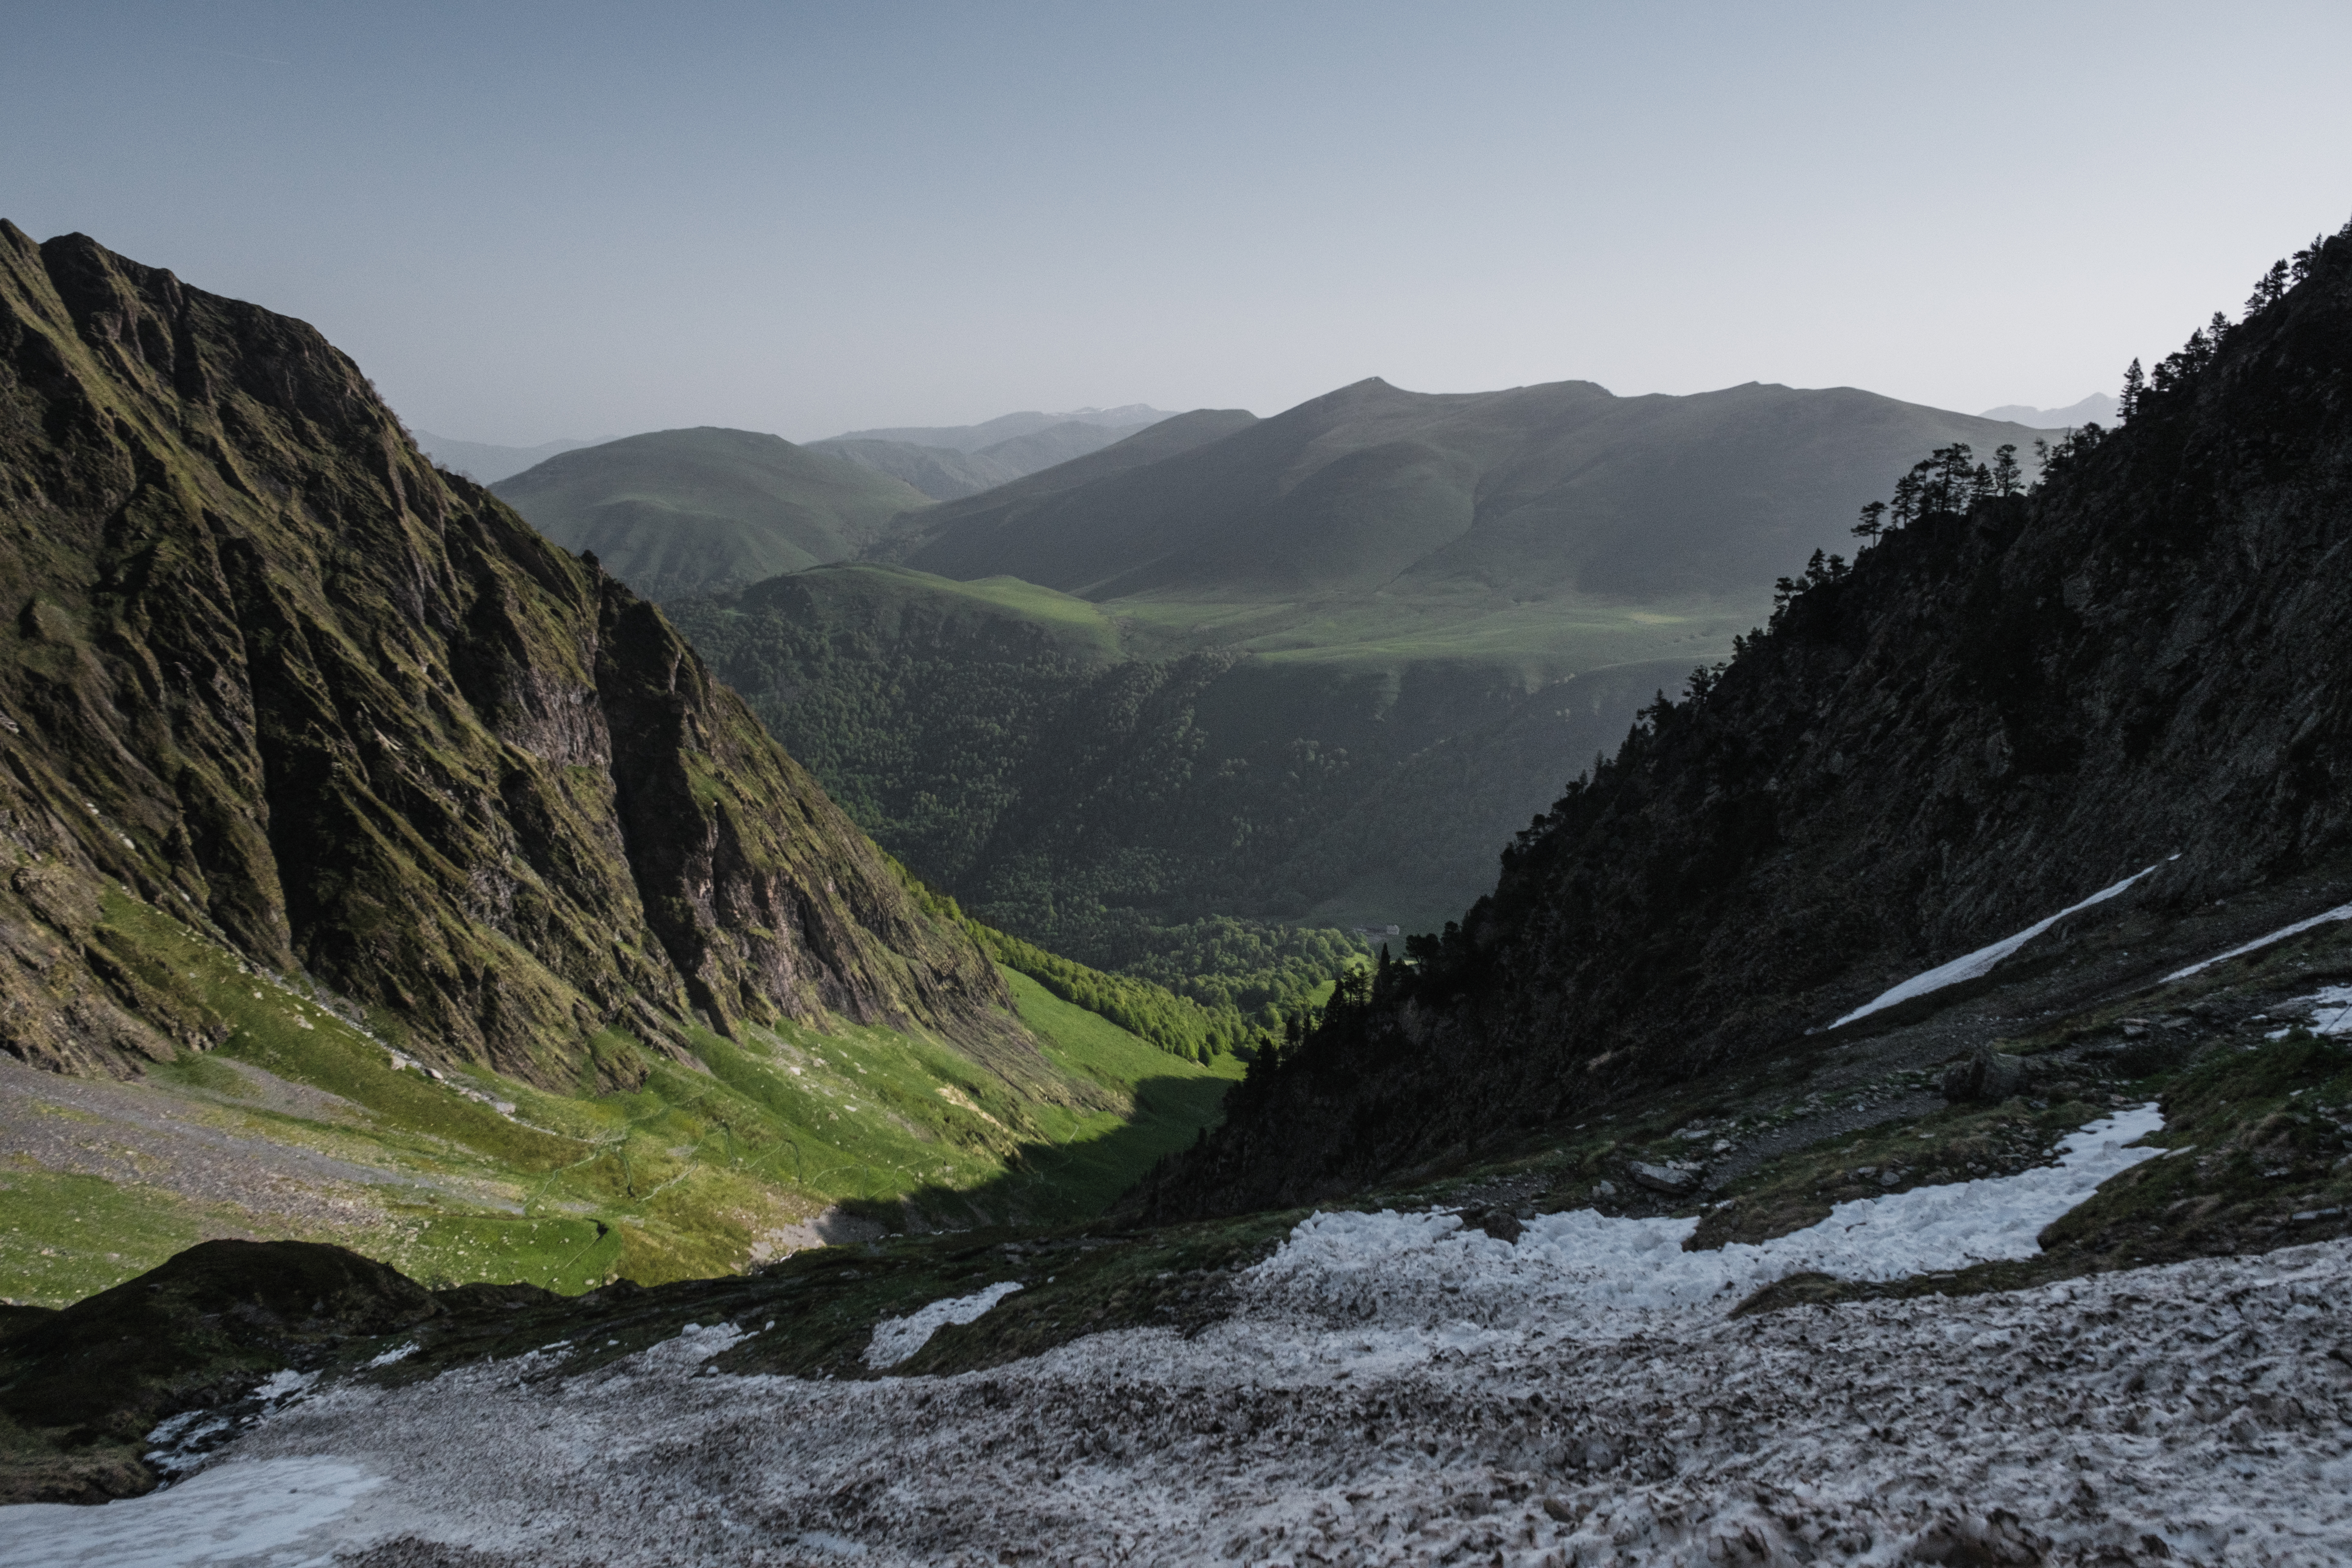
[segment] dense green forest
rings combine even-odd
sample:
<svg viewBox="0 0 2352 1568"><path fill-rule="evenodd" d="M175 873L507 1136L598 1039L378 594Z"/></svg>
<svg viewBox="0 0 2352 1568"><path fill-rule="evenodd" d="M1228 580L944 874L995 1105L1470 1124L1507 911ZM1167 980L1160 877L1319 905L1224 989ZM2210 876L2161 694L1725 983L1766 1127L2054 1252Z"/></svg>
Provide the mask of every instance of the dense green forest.
<svg viewBox="0 0 2352 1568"><path fill-rule="evenodd" d="M1596 737L1687 666L1637 666L1533 687L1511 668L1435 660L1398 669L1275 661L1218 650L1130 658L1117 623L1094 606L1022 584L953 584L894 567L844 566L793 574L729 596L674 601L667 608L699 649L865 830L980 922L1101 971L1143 979L1265 1027L1368 947L1345 926L1432 928L1475 897L1529 801L1549 799Z"/></svg>
<svg viewBox="0 0 2352 1568"><path fill-rule="evenodd" d="M878 841L956 901L952 911L1005 963L1180 1055L1244 1047L1365 949L1333 927L1298 927L1276 917L1305 906L1306 891L1249 874L1249 851L1269 843L1295 846L1317 828L1319 778L1349 759L1301 742L1297 764L1261 781L1243 758L1216 755L1196 718L1200 697L1234 661L1220 654L1157 660L1123 658L1104 626L1064 620L945 584L943 592L892 593L877 606L872 589L930 581L890 569L853 568L836 574L854 605L825 598L805 574L723 599L678 601L679 621L782 741ZM1108 984L1116 977L1202 1012L1181 1022Z"/></svg>
<svg viewBox="0 0 2352 1568"><path fill-rule="evenodd" d="M1334 931L1269 932L1232 920L1199 923L1223 927L1206 946L1176 942L1150 953L1140 967L1149 973L1108 973L1057 954L971 918L953 899L932 889L893 860L925 911L954 921L997 963L1036 981L1057 997L1105 1018L1170 1054L1204 1064L1221 1054L1255 1058L1271 1054L1286 1029L1295 1036L1325 985L1344 985L1349 973L1370 971L1358 950Z"/></svg>

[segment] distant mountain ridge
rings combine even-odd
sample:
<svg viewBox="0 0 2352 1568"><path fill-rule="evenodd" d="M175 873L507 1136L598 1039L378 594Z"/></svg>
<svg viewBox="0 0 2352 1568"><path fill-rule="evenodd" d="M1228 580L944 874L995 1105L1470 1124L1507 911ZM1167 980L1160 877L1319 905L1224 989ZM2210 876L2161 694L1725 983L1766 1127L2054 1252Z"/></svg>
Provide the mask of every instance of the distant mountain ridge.
<svg viewBox="0 0 2352 1568"><path fill-rule="evenodd" d="M1171 416L1137 405L1109 411L1084 410L1074 416L1016 414L972 426L893 432L862 432L809 444L809 449L837 456L902 479L938 500L960 500L1112 445Z"/></svg>
<svg viewBox="0 0 2352 1568"><path fill-rule="evenodd" d="M931 504L920 490L886 473L763 433L705 426L650 433L559 455L491 488L551 539L572 551L588 551L638 592L656 598L743 586L773 575L848 557L882 536L900 513Z"/></svg>
<svg viewBox="0 0 2352 1568"><path fill-rule="evenodd" d="M522 471L562 453L596 445L610 437L594 440L558 439L530 447L513 447L459 440L420 430L413 433L419 447L441 468L487 485Z"/></svg>
<svg viewBox="0 0 2352 1568"><path fill-rule="evenodd" d="M2030 447L2034 430L1843 388L1814 391L1754 384L1689 396L1618 397L1591 382L1565 382L1480 394L1420 394L1370 378L1157 460L1042 492L1013 486L945 504L912 520L868 552L951 579L1009 574L1098 601L1133 596L1282 597L1304 594L1488 592L1522 601L1564 591L1630 597L1671 594L1753 594L1812 547L1844 548L1855 508L1884 487L1884 475L1956 441L1989 458L1999 444Z"/></svg>
<svg viewBox="0 0 2352 1568"><path fill-rule="evenodd" d="M2052 429L2077 427L2089 423L2114 424L2117 411L2116 398L2103 393L2094 393L2074 405L2060 408L2037 408L2018 404L1986 410L1981 417Z"/></svg>
<svg viewBox="0 0 2352 1568"><path fill-rule="evenodd" d="M1108 409L1086 408L1057 413L1022 411L968 426L919 427L885 427L848 431L826 439L836 441L865 440L897 442L974 452L1066 424L1132 430L1172 416L1171 413L1139 403Z"/></svg>

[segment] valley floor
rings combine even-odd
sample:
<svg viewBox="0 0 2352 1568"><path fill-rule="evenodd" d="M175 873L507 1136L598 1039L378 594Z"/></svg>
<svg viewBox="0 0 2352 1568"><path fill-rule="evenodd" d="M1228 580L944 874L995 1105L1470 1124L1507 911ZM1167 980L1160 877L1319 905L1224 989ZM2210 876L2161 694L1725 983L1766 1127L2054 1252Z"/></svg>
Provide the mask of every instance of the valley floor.
<svg viewBox="0 0 2352 1568"><path fill-rule="evenodd" d="M290 1406L173 1489L93 1510L37 1504L0 1512L0 1562L67 1565L328 1563L364 1565L1135 1563L2342 1563L2352 1548L2352 1241L2120 1272L2011 1293L1869 1301L1733 1317L1720 1296L1649 1288L1602 1302L1603 1281L1669 1278L1677 1265L1563 1268L1559 1238L1532 1226L1516 1247L1427 1216L1347 1216L1351 1246L1310 1221L1272 1260L1242 1277L1236 1315L1189 1339L1164 1329L1100 1334L988 1373L841 1382L722 1374L706 1365L743 1331L704 1326L589 1375L557 1377L553 1355L479 1363L396 1391L349 1386ZM2120 1126L2074 1163L2092 1180L2130 1127Z"/></svg>

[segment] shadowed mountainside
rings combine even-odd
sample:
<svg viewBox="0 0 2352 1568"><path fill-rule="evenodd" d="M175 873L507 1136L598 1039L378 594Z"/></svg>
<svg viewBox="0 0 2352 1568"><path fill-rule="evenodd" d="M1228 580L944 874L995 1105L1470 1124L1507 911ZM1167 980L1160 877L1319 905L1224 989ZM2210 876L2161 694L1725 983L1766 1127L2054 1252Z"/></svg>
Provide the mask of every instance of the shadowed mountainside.
<svg viewBox="0 0 2352 1568"><path fill-rule="evenodd" d="M1451 1158L1526 1126L1587 1111L1642 1085L1762 1062L1906 976L2005 936L2143 869L2148 876L2072 928L2106 918L2168 919L2342 858L2352 839L2346 781L2352 715L2339 671L2352 621L2352 229L2303 254L2299 285L2166 360L2121 430L2073 442L2032 494L1937 510L1864 552L1850 572L1813 571L1755 641L1685 700L1653 707L1614 759L1580 782L1507 851L1497 888L1443 938L1415 939L1418 970L1391 972L1361 1005L1343 1006L1277 1070L1252 1076L1205 1146L1174 1162L1142 1200L1157 1213L1244 1209L1342 1191L1418 1161Z"/></svg>
<svg viewBox="0 0 2352 1568"><path fill-rule="evenodd" d="M230 1026L100 910L118 886L222 941L258 967L317 975L425 1058L482 1062L528 1082L572 1087L590 1070L592 1038L616 1027L675 1050L692 1023L729 1035L742 1021L845 1019L935 1030L1016 1077L1044 1070L997 973L960 931L920 912L897 873L647 604L611 577L551 546L492 494L431 467L351 362L306 324L194 289L76 235L42 244L0 225L0 468L7 527L0 564L10 617L0 685L0 809L9 868L0 896L0 1045L37 1065L110 1074L225 1038Z"/></svg>

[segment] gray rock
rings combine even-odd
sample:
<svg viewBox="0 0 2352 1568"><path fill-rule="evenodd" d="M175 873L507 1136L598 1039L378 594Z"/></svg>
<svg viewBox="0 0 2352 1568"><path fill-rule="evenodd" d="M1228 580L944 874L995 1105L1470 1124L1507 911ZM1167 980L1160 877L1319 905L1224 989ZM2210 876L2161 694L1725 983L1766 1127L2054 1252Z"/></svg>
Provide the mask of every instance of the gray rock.
<svg viewBox="0 0 2352 1568"><path fill-rule="evenodd" d="M1956 1102L1998 1102L2011 1098L2023 1088L2027 1075L2026 1064L2021 1058L1979 1047L1969 1058L1950 1067L1942 1077L1940 1088L1947 1100Z"/></svg>
<svg viewBox="0 0 2352 1568"><path fill-rule="evenodd" d="M1704 1171L1635 1162L1628 1165L1628 1174L1638 1184L1652 1191L1672 1196L1682 1196L1696 1191L1703 1181Z"/></svg>

